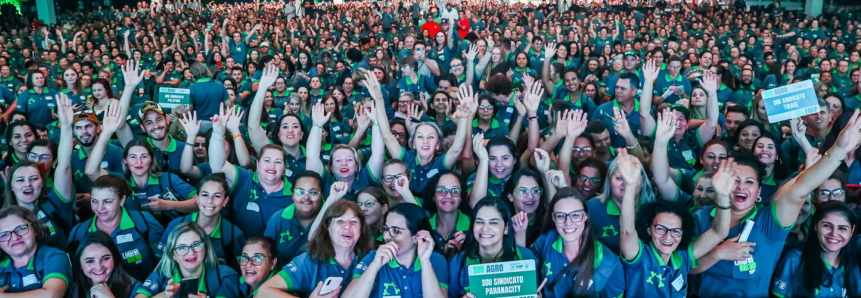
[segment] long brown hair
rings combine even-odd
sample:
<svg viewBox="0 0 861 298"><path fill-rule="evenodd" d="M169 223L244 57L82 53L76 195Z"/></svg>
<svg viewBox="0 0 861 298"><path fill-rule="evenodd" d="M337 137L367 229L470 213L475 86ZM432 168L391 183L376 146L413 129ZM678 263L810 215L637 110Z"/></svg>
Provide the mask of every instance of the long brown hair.
<svg viewBox="0 0 861 298"><path fill-rule="evenodd" d="M20 217L27 225L28 223L34 234L36 247L44 245L50 235L48 229L41 220L40 221L35 213L21 206L11 206L0 209L0 220L14 215ZM4 251L0 249L0 260L5 258L9 255Z"/></svg>
<svg viewBox="0 0 861 298"><path fill-rule="evenodd" d="M561 273L557 273L555 278L548 285L548 289L552 289L557 283L560 277L567 275L576 274L574 278L574 293L579 295L586 294L592 282L584 282L587 280L591 280L595 271L595 250L600 248L599 244L594 238L591 228L588 216L584 221L579 247L579 251L576 257L565 267ZM586 200L580 191L573 187L566 187L559 190L552 199L548 207L548 211L551 212L556 204L563 199L575 199L581 203L587 216L589 214ZM551 216L545 216L542 226L544 236L548 231L556 229L555 223Z"/></svg>
<svg viewBox="0 0 861 298"><path fill-rule="evenodd" d="M42 186L44 186L46 181L43 176L41 170L37 164L29 161L24 160L15 165L9 170L7 178L5 182L6 183L6 187L4 191L4 198L3 203L0 207L5 208L19 205L17 198L12 188L12 182L14 178L14 173L21 168L30 167L34 168L38 170L40 174L39 176L42 181ZM40 197L33 203L37 205L44 200L47 196L48 192L44 187L41 191Z"/></svg>
<svg viewBox="0 0 861 298"><path fill-rule="evenodd" d="M361 227L359 233L359 237L354 247L353 252L360 258L365 255L373 249L370 230L366 224L364 214L355 202L344 200L340 200L331 205L324 214L321 222L314 236L308 243L308 252L311 259L316 262L321 263L327 262L336 255L332 242L332 238L329 232L329 228L334 218L342 216L348 211L352 211L359 219Z"/></svg>

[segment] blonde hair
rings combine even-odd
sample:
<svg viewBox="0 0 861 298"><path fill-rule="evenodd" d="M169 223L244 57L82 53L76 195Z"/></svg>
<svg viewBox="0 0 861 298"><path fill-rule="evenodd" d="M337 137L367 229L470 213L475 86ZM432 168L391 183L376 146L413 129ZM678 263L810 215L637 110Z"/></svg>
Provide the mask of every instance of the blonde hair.
<svg viewBox="0 0 861 298"><path fill-rule="evenodd" d="M197 234L205 244L203 268L209 268L218 266L218 262L209 237L205 231L195 222L184 222L180 224L169 234L166 246L164 251L164 255L159 262L155 270L165 276L172 276L175 271L178 270L178 266L176 262L173 258L177 240L183 234L187 232L193 232Z"/></svg>

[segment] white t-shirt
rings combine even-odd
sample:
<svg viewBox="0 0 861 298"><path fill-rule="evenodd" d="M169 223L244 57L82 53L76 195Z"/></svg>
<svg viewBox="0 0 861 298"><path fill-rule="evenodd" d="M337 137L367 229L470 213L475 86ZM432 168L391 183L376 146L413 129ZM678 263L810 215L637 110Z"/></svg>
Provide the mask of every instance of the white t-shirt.
<svg viewBox="0 0 861 298"><path fill-rule="evenodd" d="M294 6L286 3L284 11L285 14L289 13L293 13L294 14L287 15L287 20L289 20L296 17L296 10Z"/></svg>

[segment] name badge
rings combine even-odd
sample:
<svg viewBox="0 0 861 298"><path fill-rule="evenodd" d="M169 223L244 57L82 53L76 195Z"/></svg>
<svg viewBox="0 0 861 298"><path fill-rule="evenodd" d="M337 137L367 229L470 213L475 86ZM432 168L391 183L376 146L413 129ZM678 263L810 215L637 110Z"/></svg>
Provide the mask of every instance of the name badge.
<svg viewBox="0 0 861 298"><path fill-rule="evenodd" d="M246 209L252 211L256 212L260 212L259 206L258 204L253 202L249 202L247 205Z"/></svg>
<svg viewBox="0 0 861 298"><path fill-rule="evenodd" d="M430 170L427 174L427 178L431 178L439 172L439 170L437 169L434 169Z"/></svg>
<svg viewBox="0 0 861 298"><path fill-rule="evenodd" d="M513 111L513 107L508 107L506 110L507 113L512 113Z"/></svg>
<svg viewBox="0 0 861 298"><path fill-rule="evenodd" d="M673 288L677 291L681 291L683 288L685 282L684 281L683 275L679 275L672 283Z"/></svg>
<svg viewBox="0 0 861 298"><path fill-rule="evenodd" d="M110 164L106 161L102 161L100 165L101 168L107 168L109 165Z"/></svg>
<svg viewBox="0 0 861 298"><path fill-rule="evenodd" d="M121 244L125 243L132 242L134 238L131 234L126 234L124 235L118 235L117 238L117 244Z"/></svg>
<svg viewBox="0 0 861 298"><path fill-rule="evenodd" d="M23 282L23 287L26 287L30 285L38 283L38 279L36 278L35 274L30 274L30 275L23 277L22 284Z"/></svg>
<svg viewBox="0 0 861 298"><path fill-rule="evenodd" d="M292 176L293 175L293 171L290 169L285 169L285 171L284 175L288 177Z"/></svg>
<svg viewBox="0 0 861 298"><path fill-rule="evenodd" d="M696 160L693 154L692 150L686 150L681 153L686 161L691 161L691 160L695 161Z"/></svg>
<svg viewBox="0 0 861 298"><path fill-rule="evenodd" d="M48 100L52 100L53 98L53 96L46 96L47 101Z"/></svg>
<svg viewBox="0 0 861 298"><path fill-rule="evenodd" d="M336 126L332 127L332 130L335 131L340 131L340 126Z"/></svg>

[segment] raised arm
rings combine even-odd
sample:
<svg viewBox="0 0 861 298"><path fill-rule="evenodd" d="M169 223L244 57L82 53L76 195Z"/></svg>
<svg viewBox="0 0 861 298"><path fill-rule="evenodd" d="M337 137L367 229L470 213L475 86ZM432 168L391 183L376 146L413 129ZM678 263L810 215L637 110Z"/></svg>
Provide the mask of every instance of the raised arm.
<svg viewBox="0 0 861 298"><path fill-rule="evenodd" d="M718 126L719 114L717 90L720 85L720 79L715 73L708 71L704 73L702 80L699 80L700 85L704 88L708 96L707 109L707 121L697 129L700 140L703 144L709 141L714 137Z"/></svg>
<svg viewBox="0 0 861 298"><path fill-rule="evenodd" d="M536 81L528 75L524 74L524 78L525 90L523 104L526 109L528 120L533 123L528 128L529 132L528 147L527 146L528 151L534 151L538 146L540 130L538 123L533 121L539 119L537 117L541 99L543 97L544 91L540 83ZM518 117L522 123L522 118Z"/></svg>
<svg viewBox="0 0 861 298"><path fill-rule="evenodd" d="M851 118L845 127L840 133L835 143L830 150L825 153L822 158L811 167L806 169L799 174L799 176L785 184L779 189L774 200L776 207L776 213L781 224L788 226L795 222L798 216L800 210L806 200L807 195L816 188L830 176L839 166L847 154L856 148L861 140L861 120L859 116L860 111L856 110Z"/></svg>
<svg viewBox="0 0 861 298"><path fill-rule="evenodd" d="M644 81L642 93L640 99L640 104L639 111L640 115L641 131L643 135L649 135L655 130L655 119L651 116L650 112L652 109L652 92L654 84L660 70L660 66L655 64L653 60L646 62L642 69L644 77Z"/></svg>
<svg viewBox="0 0 861 298"><path fill-rule="evenodd" d="M126 119L129 111L130 103L134 91L144 78L146 72L140 67L139 62L129 59L125 66L121 66L124 82L124 91L119 102L119 107L122 119ZM129 127L123 122L122 126L118 127L117 136L123 147L134 139L134 135Z"/></svg>
<svg viewBox="0 0 861 298"><path fill-rule="evenodd" d="M263 111L265 92L257 92L248 111L248 118L247 122L249 137L255 150L259 152L262 147L270 143L270 140L265 131L261 125L261 118ZM279 70L273 64L265 67L259 82L261 90L266 90L274 83L277 78Z"/></svg>
<svg viewBox="0 0 861 298"><path fill-rule="evenodd" d="M621 211L620 221L621 231L620 240L621 250L621 254L624 259L630 261L634 260L640 254L640 242L636 228L636 197L639 190L638 185L643 178L641 174L641 164L636 158L628 154L626 149L619 149L619 155L615 158L625 184L625 189Z"/></svg>
<svg viewBox="0 0 861 298"><path fill-rule="evenodd" d="M123 46L124 44L124 51L127 56L131 58L132 57L133 57L130 46L129 41L130 30L126 30L124 33L123 39L124 41ZM134 59L130 59L128 60L132 60Z"/></svg>
<svg viewBox="0 0 861 298"><path fill-rule="evenodd" d="M541 79L543 83L546 90L553 90L550 92L555 92L555 84L552 82L550 72L551 74L551 69L552 59L556 52L557 47L556 43L551 43L546 44L544 53L545 57L541 72ZM550 96L552 97L556 94L550 93Z"/></svg>
<svg viewBox="0 0 861 298"><path fill-rule="evenodd" d="M472 86L465 86L460 88L459 87L458 95L461 104L458 106L456 111L453 116L457 118L457 129L454 141L445 155L444 165L448 169L453 169L462 152L466 138L468 128L472 125L473 118L478 108L478 94L473 93Z"/></svg>
<svg viewBox="0 0 861 298"><path fill-rule="evenodd" d="M588 123L588 115L581 110L572 111L567 109L566 113L567 135L560 150L558 168L562 172L567 174L570 173L570 169L574 143L577 137L583 133ZM566 183L568 185L573 185L570 179L570 175L565 175Z"/></svg>
<svg viewBox="0 0 861 298"><path fill-rule="evenodd" d="M493 41L491 37L486 37L487 46L487 50L484 56L480 59L478 64L476 68L476 74L478 75L478 79L482 79L486 68L491 60L492 56L492 50L494 49L494 45Z"/></svg>
<svg viewBox="0 0 861 298"><path fill-rule="evenodd" d="M639 144L639 140L634 135L627 120L626 115L620 108L614 106L614 115L613 119L618 125L615 126L616 133L621 136L622 136L625 141L628 152L632 155L636 157L643 163L646 157L642 148Z"/></svg>
<svg viewBox="0 0 861 298"><path fill-rule="evenodd" d="M218 115L213 116L212 132L209 144L208 152L209 154L209 163L213 173L224 173L229 185L233 185L237 177L237 173L235 168L230 162L226 160L226 151L224 147L224 135L226 128L226 124L233 113L235 109L235 106L225 110L224 103L221 103Z"/></svg>
<svg viewBox="0 0 861 298"><path fill-rule="evenodd" d="M315 172L321 175L324 175L325 168L320 156L322 144L322 127L328 122L332 115L332 113L326 113L322 103L318 103L312 107L312 115L313 125L310 130L306 145L306 170Z"/></svg>
<svg viewBox="0 0 861 298"><path fill-rule="evenodd" d="M805 134L807 129L805 124L798 118L791 118L790 121L790 127L792 131L792 139L798 143L802 150L802 152L807 152L814 148L806 137Z"/></svg>
<svg viewBox="0 0 861 298"><path fill-rule="evenodd" d="M309 230L308 235L309 239L313 239L315 233L322 221L323 216L328 208L333 204L344 197L349 190L349 185L345 182L339 181L335 181L331 186L328 198L325 201L318 214L312 224Z"/></svg>
<svg viewBox="0 0 861 298"><path fill-rule="evenodd" d="M182 118L182 115L178 115L177 120L182 126L187 136L186 139L186 144L194 144L197 134L199 133L201 121L197 120L197 114L196 110L191 112L187 112ZM180 168L181 173L193 179L201 179L201 173L198 167L193 165L194 157L193 150L184 150L181 157Z"/></svg>
<svg viewBox="0 0 861 298"><path fill-rule="evenodd" d="M381 87L374 74L370 72L365 71L365 80L363 80L361 84L365 85L374 100L375 109L380 131L385 142L385 146L390 154L393 158L400 158L403 149L400 145L397 140L391 132L390 124L387 116L385 112L385 101L382 95Z"/></svg>
<svg viewBox="0 0 861 298"><path fill-rule="evenodd" d="M711 228L697 238L693 244L693 252L694 258L698 259L711 251L727 237L730 228L731 214L731 201L730 196L732 191L735 187L735 182L737 178L735 162L731 159L722 161L719 168L712 178L712 183L717 194L716 205L716 211Z"/></svg>
<svg viewBox="0 0 861 298"><path fill-rule="evenodd" d="M385 142L379 127L375 104L368 113L368 117L373 124L371 129L372 137L371 141L372 153L366 165L372 176L379 180L382 178L382 167L385 160Z"/></svg>
<svg viewBox="0 0 861 298"><path fill-rule="evenodd" d="M102 131L90 154L85 167L85 173L91 181L95 181L99 177L109 173L99 165L103 161L107 146L111 139L111 137L117 130L120 126L124 125L124 119L120 106L115 102L111 102L108 106L102 121Z"/></svg>
<svg viewBox="0 0 861 298"><path fill-rule="evenodd" d="M475 151L475 155L479 161L473 186L470 192L470 208L474 207L477 203L487 195L487 190L489 175L489 159L487 150L483 143L484 139L484 133L479 133L472 139L473 150Z"/></svg>
<svg viewBox="0 0 861 298"><path fill-rule="evenodd" d="M654 147L652 153L652 164L653 179L662 198L666 200L674 200L678 192L678 188L677 184L671 177L677 174L676 170L670 168L668 160L668 143L673 137L677 120L668 109L658 113L658 121L655 136Z"/></svg>
<svg viewBox="0 0 861 298"><path fill-rule="evenodd" d="M71 162L72 150L59 150L57 154L57 165L54 174L54 188L62 198L69 200L74 199L74 191L72 181L72 174L70 162ZM65 93L57 93L57 100L58 108L57 115L60 123L61 133L58 148L72 148L74 135L72 130L74 114L71 101Z"/></svg>
<svg viewBox="0 0 861 298"><path fill-rule="evenodd" d="M465 65L464 66L466 73L466 77L462 85L467 85L472 86L475 79L475 66L474 61L476 57L478 52L476 44L471 44L468 51L463 53L466 57Z"/></svg>

